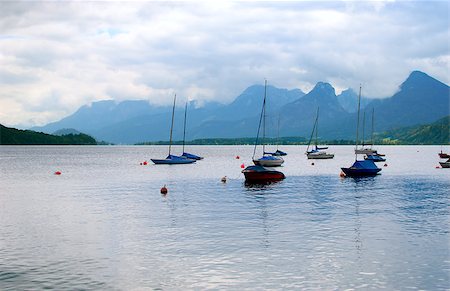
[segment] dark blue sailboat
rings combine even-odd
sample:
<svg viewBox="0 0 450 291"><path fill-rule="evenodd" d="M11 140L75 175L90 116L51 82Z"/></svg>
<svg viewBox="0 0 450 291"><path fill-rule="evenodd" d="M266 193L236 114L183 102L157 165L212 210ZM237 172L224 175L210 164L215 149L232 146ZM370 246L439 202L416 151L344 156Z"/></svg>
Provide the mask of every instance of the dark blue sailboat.
<svg viewBox="0 0 450 291"><path fill-rule="evenodd" d="M154 164L190 164L196 162L196 160L178 156L172 155L171 154L172 139L173 127L174 119L174 115L176 100L176 95L175 93L174 99L172 115L171 127L170 132L169 151L168 156L164 159L151 159Z"/></svg>
<svg viewBox="0 0 450 291"><path fill-rule="evenodd" d="M187 107L188 103L186 101L185 110L184 123L183 140L183 149L182 147L183 154L180 156L189 159L197 160L201 160L204 158L187 152L185 152L185 140L186 132L187 114Z"/></svg>
<svg viewBox="0 0 450 291"><path fill-rule="evenodd" d="M345 176L350 177L359 177L376 176L381 170L381 168L378 168L373 160L369 159L363 160L358 160L358 138L359 124L360 106L361 90L361 86L360 89L358 99L358 109L356 133L355 157L355 161L351 167L346 168L342 167L341 169L345 175Z"/></svg>

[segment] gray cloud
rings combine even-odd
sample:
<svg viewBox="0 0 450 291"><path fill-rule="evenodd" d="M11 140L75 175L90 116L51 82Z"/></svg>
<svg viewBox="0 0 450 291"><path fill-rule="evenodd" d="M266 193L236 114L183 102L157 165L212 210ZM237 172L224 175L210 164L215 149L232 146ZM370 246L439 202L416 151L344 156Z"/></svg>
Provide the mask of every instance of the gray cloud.
<svg viewBox="0 0 450 291"><path fill-rule="evenodd" d="M363 84L365 95L376 97L389 97L412 70L421 70L449 84L449 5L447 1L385 1L345 2L341 1L297 2L98 2L11 2L0 2L0 122L8 124L32 124L50 122L71 113L83 104L102 99L144 99L156 104L170 104L173 92L180 96L201 101L214 100L225 103L230 101L247 87L266 78L275 86L308 90L319 81L328 81L339 90Z"/></svg>

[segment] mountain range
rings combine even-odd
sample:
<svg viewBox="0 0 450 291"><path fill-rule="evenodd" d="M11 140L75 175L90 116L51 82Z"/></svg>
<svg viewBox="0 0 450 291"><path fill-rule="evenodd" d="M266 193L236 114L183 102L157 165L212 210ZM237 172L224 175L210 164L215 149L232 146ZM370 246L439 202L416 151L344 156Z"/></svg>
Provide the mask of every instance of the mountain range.
<svg viewBox="0 0 450 291"><path fill-rule="evenodd" d="M317 109L319 106L319 136L323 139L355 139L357 98L356 90L350 88L337 95L331 84L320 82L307 94L298 89L291 90L267 86L266 123L266 135L271 136L310 136ZM51 133L64 128L71 128L91 135L97 139L120 144L130 144L148 141L168 140L172 106L155 106L143 100L131 100L118 103L109 99L83 106L70 116L44 126L31 128L32 130ZM361 121L364 111L366 111L366 132L370 127L372 109L374 110L375 132L386 131L400 127L429 123L449 115L450 107L450 93L449 86L420 71L413 71L400 86L398 91L391 97L379 99L362 98ZM188 140L204 138L230 138L253 137L257 131L264 93L264 85L254 85L247 88L229 104L207 103L199 108L194 101L188 104L186 137ZM184 104L178 104L175 114L174 140L182 139L183 132Z"/></svg>

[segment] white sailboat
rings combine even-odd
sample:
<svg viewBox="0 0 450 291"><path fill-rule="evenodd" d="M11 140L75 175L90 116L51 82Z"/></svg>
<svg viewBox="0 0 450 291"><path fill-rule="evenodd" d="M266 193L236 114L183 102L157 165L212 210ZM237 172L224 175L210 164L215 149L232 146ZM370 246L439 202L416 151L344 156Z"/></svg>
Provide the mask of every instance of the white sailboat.
<svg viewBox="0 0 450 291"><path fill-rule="evenodd" d="M315 121L311 135L308 145L306 153L308 159L330 159L334 158L334 154L328 153L324 150L328 149L328 147L319 147L318 144L318 123L319 111L319 107L318 107ZM315 133L315 142L314 146L311 151L309 148L310 148L314 133Z"/></svg>

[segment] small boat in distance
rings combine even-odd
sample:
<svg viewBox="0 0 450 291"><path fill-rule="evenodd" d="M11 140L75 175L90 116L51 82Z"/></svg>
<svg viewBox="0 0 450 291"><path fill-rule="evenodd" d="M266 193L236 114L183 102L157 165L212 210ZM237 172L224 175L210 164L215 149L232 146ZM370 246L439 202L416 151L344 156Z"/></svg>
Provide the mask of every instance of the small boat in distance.
<svg viewBox="0 0 450 291"><path fill-rule="evenodd" d="M358 160L358 151L357 153L358 145L359 119L360 111L361 86L360 87L358 99L358 107L357 122L356 133L355 156L355 160L353 164L349 168L342 167L341 169L345 176L350 177L359 177L376 176L381 170L381 168L378 168L373 160L369 159L362 160Z"/></svg>
<svg viewBox="0 0 450 291"><path fill-rule="evenodd" d="M319 110L319 106L317 109L316 117L310 139L308 143L308 145L306 153L308 159L330 159L334 158L334 154L331 154L324 151L325 150L329 148L327 147L319 147L318 144L318 124ZM315 141L314 146L312 150L309 150L314 134L315 132Z"/></svg>
<svg viewBox="0 0 450 291"><path fill-rule="evenodd" d="M282 151L278 149L273 153L271 153L271 155L276 156L286 156L287 154L287 153Z"/></svg>
<svg viewBox="0 0 450 291"><path fill-rule="evenodd" d="M365 160L371 160L375 162L383 162L387 160L381 156L377 154L369 154L364 157Z"/></svg>
<svg viewBox="0 0 450 291"><path fill-rule="evenodd" d="M172 136L173 130L174 116L176 100L176 95L175 93L174 100L172 114L171 128L170 131L169 151L168 156L164 159L151 159L154 164L190 164L196 162L196 160L173 155L171 155Z"/></svg>
<svg viewBox="0 0 450 291"><path fill-rule="evenodd" d="M252 159L255 165L259 165L263 166L274 167L281 166L284 162L284 161L281 157L277 156L275 156L270 153L265 152L265 116L266 100L267 84L267 80L265 80L264 95L263 104L259 123L256 141L255 142L255 146ZM258 143L259 133L261 126L261 121L262 123L263 130L262 145L263 151L263 155L260 159L255 159L255 155L256 149Z"/></svg>
<svg viewBox="0 0 450 291"><path fill-rule="evenodd" d="M442 168L450 168L450 157L447 161L443 162L439 162Z"/></svg>
<svg viewBox="0 0 450 291"><path fill-rule="evenodd" d="M450 157L450 155L446 153L443 152L441 148L441 152L439 153L438 154L440 158L445 159L449 159Z"/></svg>
<svg viewBox="0 0 450 291"><path fill-rule="evenodd" d="M371 138L371 142L366 144L365 139L365 113L364 111L363 120L363 128L362 147L358 149L357 147L355 150L355 154L364 154L368 156L372 155L375 156L382 157L386 155L382 154L381 154L376 151L378 150L373 149L374 141L374 136L373 138L374 130L374 108L372 108L372 119ZM371 147L366 147L366 146L370 146Z"/></svg>
<svg viewBox="0 0 450 291"><path fill-rule="evenodd" d="M184 123L183 140L183 145L182 150L183 152L181 156L182 157L189 159L197 160L201 160L204 158L190 153L185 152L185 140L186 132L187 114L187 108L188 102L186 102L185 107Z"/></svg>

